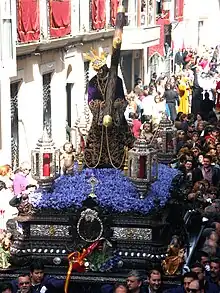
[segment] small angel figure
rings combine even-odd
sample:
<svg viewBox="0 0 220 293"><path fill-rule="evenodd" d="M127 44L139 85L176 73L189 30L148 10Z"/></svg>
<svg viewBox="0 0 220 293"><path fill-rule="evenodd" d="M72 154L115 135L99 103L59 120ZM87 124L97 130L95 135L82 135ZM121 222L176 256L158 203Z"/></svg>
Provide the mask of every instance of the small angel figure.
<svg viewBox="0 0 220 293"><path fill-rule="evenodd" d="M63 152L60 157L60 162L62 166L63 172L63 173L67 175L71 175L73 174L73 170L75 159L75 149L73 148L73 144L69 142L66 142L63 147Z"/></svg>
<svg viewBox="0 0 220 293"><path fill-rule="evenodd" d="M185 250L181 244L178 236L174 235L172 238L172 239L167 251L168 255L165 260L162 261L162 266L165 274L168 275L172 276L175 275L180 275L181 273L182 268L184 264L185 258L184 260Z"/></svg>
<svg viewBox="0 0 220 293"><path fill-rule="evenodd" d="M5 269L9 268L12 265L9 262L10 253L10 249L11 243L12 234L8 232L5 232L0 235L1 244L0 245L0 268Z"/></svg>

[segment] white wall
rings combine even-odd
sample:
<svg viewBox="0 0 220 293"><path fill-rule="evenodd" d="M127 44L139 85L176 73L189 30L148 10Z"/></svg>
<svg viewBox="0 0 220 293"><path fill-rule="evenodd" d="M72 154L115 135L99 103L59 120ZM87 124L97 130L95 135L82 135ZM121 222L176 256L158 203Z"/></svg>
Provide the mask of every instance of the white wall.
<svg viewBox="0 0 220 293"><path fill-rule="evenodd" d="M208 2L205 0L185 0L184 14L185 26L185 31L184 35L186 47L197 47L198 41L198 22L203 20L204 25L200 32L200 47L204 45L209 46L214 46L220 43L220 35L216 31L220 25L220 9L219 5L218 0L209 0Z"/></svg>
<svg viewBox="0 0 220 293"><path fill-rule="evenodd" d="M4 76L1 77L0 86L0 137L1 141L0 150L0 165L6 164L11 161L11 125L10 104L10 82L9 78L4 78Z"/></svg>
<svg viewBox="0 0 220 293"><path fill-rule="evenodd" d="M66 86L67 78L71 79L73 84L72 93L72 126L80 116L83 115L84 107L84 96L85 92L84 75L84 62L82 53L87 51L92 47L100 49L101 47L111 49L111 38L100 43L96 42L85 45L80 48L75 48L65 53L61 50L48 51L36 56L26 56L17 60L17 76L11 78L11 82L20 81L21 83L18 95L19 129L19 157L20 162L30 160L31 149L35 148L37 141L42 135L43 131L43 83L42 74L52 72L51 89L52 137L58 148L65 143L66 137ZM11 128L10 93L10 80L6 78L2 82L0 87L1 91L0 102L1 100L1 124L2 148L0 148L0 164L11 163ZM68 77L68 68L73 68Z"/></svg>

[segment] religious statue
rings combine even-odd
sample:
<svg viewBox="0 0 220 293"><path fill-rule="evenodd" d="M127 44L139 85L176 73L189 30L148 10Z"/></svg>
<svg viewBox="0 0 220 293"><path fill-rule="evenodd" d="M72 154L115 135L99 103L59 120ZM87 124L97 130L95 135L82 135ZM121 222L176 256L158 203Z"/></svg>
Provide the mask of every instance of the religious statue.
<svg viewBox="0 0 220 293"><path fill-rule="evenodd" d="M34 213L32 204L30 202L29 198L29 194L27 193L23 193L21 196L20 202L17 208L18 210L18 216L30 216Z"/></svg>
<svg viewBox="0 0 220 293"><path fill-rule="evenodd" d="M2 233L0 236L0 268L5 269L6 269L10 267L9 259L10 255L10 250L12 234L5 232L7 233Z"/></svg>
<svg viewBox="0 0 220 293"><path fill-rule="evenodd" d="M120 57L120 52L122 40L122 35L125 19L125 15L123 7L119 7L116 19L116 25L115 34L113 40L113 48L110 68L107 67L106 62L107 55L104 51L100 55L92 49L89 53L85 54L85 59L91 61L93 69L98 73L89 81L88 88L88 100L90 109L93 115L93 118L91 126L86 142L84 153L84 159L87 166L92 168L99 167L108 167L123 168L126 147L131 148L133 144L134 140L127 123L124 114L127 104L124 93L122 81L118 76L118 68Z"/></svg>
<svg viewBox="0 0 220 293"><path fill-rule="evenodd" d="M73 170L75 159L75 149L73 148L73 144L69 142L66 142L63 147L63 152L60 157L60 161L62 166L63 172L65 174L69 175L73 174Z"/></svg>
<svg viewBox="0 0 220 293"><path fill-rule="evenodd" d="M165 274L168 275L172 276L175 275L180 275L182 272L182 268L184 264L184 260L185 248L181 246L181 244L178 236L174 235L172 238L172 239L167 251L168 255L162 262L162 267L164 271Z"/></svg>

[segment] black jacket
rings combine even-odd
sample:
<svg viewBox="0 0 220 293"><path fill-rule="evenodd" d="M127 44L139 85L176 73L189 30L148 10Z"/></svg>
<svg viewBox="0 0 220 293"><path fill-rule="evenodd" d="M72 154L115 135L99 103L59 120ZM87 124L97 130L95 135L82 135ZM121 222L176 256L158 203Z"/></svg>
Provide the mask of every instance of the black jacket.
<svg viewBox="0 0 220 293"><path fill-rule="evenodd" d="M212 184L215 186L217 186L220 181L220 169L214 166L211 166L212 170ZM195 183L204 179L203 176L202 170L201 167L197 167L199 168L195 168L192 173L192 179L194 185Z"/></svg>

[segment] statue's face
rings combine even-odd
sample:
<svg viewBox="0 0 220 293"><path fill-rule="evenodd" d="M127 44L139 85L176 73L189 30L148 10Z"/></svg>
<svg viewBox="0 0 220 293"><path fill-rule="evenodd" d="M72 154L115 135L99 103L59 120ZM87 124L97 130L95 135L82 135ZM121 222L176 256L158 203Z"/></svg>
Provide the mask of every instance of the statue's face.
<svg viewBox="0 0 220 293"><path fill-rule="evenodd" d="M99 78L103 78L107 76L108 72L108 68L106 65L102 67L98 70L97 75Z"/></svg>
<svg viewBox="0 0 220 293"><path fill-rule="evenodd" d="M64 149L66 152L71 153L73 151L73 147L71 143L67 143L66 145L65 143Z"/></svg>

